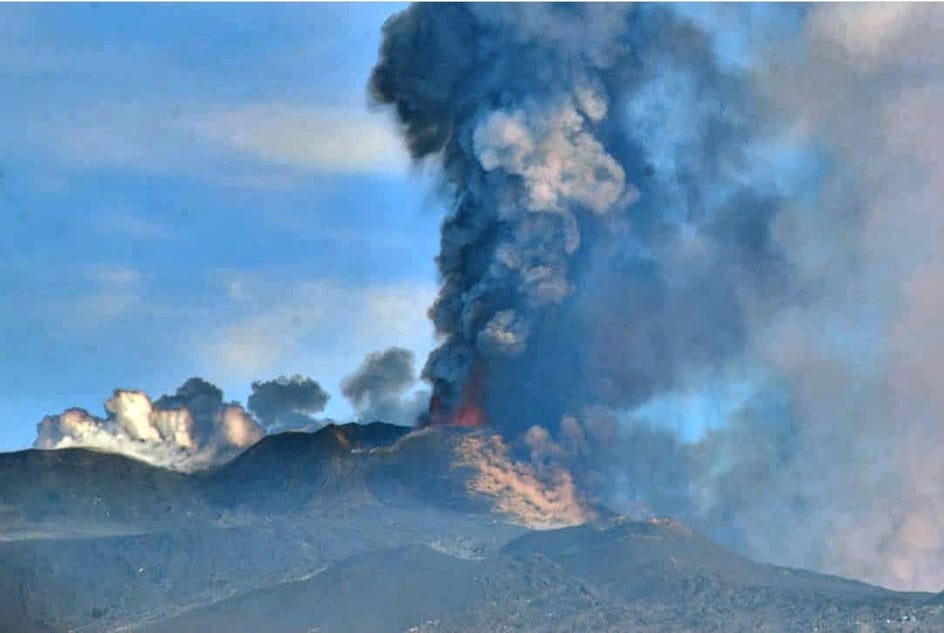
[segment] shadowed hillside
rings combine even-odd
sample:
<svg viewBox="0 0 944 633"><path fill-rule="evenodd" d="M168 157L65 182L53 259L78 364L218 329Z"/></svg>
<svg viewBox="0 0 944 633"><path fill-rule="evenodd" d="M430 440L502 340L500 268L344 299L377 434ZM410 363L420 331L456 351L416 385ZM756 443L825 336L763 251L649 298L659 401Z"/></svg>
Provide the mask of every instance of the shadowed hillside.
<svg viewBox="0 0 944 633"><path fill-rule="evenodd" d="M419 431L377 423L326 427L315 433L287 433L266 438L230 463L209 472L181 475L116 456L82 450L28 451L0 456L4 540L0 544L0 629L5 633L140 631L167 633L207 631L309 633L548 631L850 631L932 631L940 620L938 598L925 594L902 594L839 578L755 563L716 545L678 522L608 519L555 530L532 530L475 486L477 471L468 447L488 447L481 431L430 429Z"/></svg>

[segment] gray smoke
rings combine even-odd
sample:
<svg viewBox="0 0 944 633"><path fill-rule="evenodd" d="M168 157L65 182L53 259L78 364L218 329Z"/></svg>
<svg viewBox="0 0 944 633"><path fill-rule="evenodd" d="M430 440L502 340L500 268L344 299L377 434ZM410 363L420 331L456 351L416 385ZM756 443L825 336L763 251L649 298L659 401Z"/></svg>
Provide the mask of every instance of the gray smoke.
<svg viewBox="0 0 944 633"><path fill-rule="evenodd" d="M434 389L427 423L467 423L466 406L484 406L485 420L511 438L522 437L521 450L536 461L566 462L584 486L620 508L684 516L729 542L743 543L743 535L727 521L730 498L715 494L723 482L750 472L785 431L774 423L748 433L753 453L730 457L734 428L693 448L670 431L645 425L632 412L646 401L721 379L746 363L754 323L803 295L792 283L790 264L772 236L785 191L757 157L770 142L760 131L761 111L750 75L720 64L710 35L669 7L640 5L415 5L390 20L370 86L376 100L395 108L412 157L438 164L449 205L437 261L444 285L430 314L444 343L430 355L423 373Z"/></svg>
<svg viewBox="0 0 944 633"><path fill-rule="evenodd" d="M412 352L402 348L392 347L382 351L369 354L355 372L342 381L342 393L352 404L359 420L363 422L382 421L410 426L415 422L428 404L429 394L425 392L408 393L410 388L414 386L417 380L414 364L414 356Z"/></svg>
<svg viewBox="0 0 944 633"><path fill-rule="evenodd" d="M430 314L444 342L430 357L422 373L434 386L429 423L448 423L472 383L479 389L491 424L521 430L589 403L635 404L681 380L685 375L723 362L743 346L743 304L756 289L778 286L779 261L767 234L778 204L774 192L745 182L751 101L742 81L719 71L708 38L663 7L612 5L526 5L417 5L390 19L370 87L377 101L395 106L411 155L439 163L451 209L443 224L438 264L444 285Z"/></svg>
<svg viewBox="0 0 944 633"><path fill-rule="evenodd" d="M794 398L797 451L784 467L771 473L766 496L743 513L754 549L770 551L784 533L806 531L820 549L785 552L796 560L902 588L940 589L944 583L944 475L942 459L944 406L937 380L943 371L940 327L944 265L940 240L944 230L944 141L939 115L944 107L944 50L940 43L944 12L939 6L911 4L818 5L810 10L796 35L772 49L757 80L769 97L772 115L788 126L794 143L813 146L823 166L793 212L781 219L777 238L795 261L795 276L810 292L801 308L779 312L753 336L755 352L766 368L780 377ZM801 502L773 504L771 500L791 497Z"/></svg>
<svg viewBox="0 0 944 633"><path fill-rule="evenodd" d="M940 589L944 561L942 400L934 379L940 372L935 316L940 312L942 139L936 117L944 103L944 61L938 39L944 11L919 5L824 6L812 8L710 6L710 10L650 5L421 5L390 18L370 85L375 100L394 109L412 158L434 166L448 203L437 262L443 285L430 314L442 342L422 371L434 388L426 424L479 422L465 411L472 404L532 462L565 464L585 491L629 513L675 515L758 558L850 575L902 588ZM750 48L739 56L730 51L732 39Z"/></svg>
<svg viewBox="0 0 944 633"><path fill-rule="evenodd" d="M273 380L253 382L251 386L252 392L247 401L248 408L263 424L269 433L289 430L309 430L321 425L311 416L322 411L328 402L329 396L319 383L311 378L296 375L291 377L281 376Z"/></svg>

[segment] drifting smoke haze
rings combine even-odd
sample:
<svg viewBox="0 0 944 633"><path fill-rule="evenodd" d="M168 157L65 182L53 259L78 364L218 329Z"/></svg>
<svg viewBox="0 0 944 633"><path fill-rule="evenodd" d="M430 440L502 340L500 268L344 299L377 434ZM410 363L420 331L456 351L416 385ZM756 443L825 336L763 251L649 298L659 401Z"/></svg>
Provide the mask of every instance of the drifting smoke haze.
<svg viewBox="0 0 944 633"><path fill-rule="evenodd" d="M370 86L374 100L394 108L412 158L437 166L448 205L437 262L443 285L430 315L443 341L422 370L434 390L423 424L491 425L534 467L567 468L583 491L624 511L676 515L760 559L846 574L896 587L938 589L944 582L941 406L934 317L944 305L940 262L941 134L934 114L944 108L940 8L914 5L712 8L712 20L683 8L637 5L423 5L413 6L389 20ZM674 428L659 405L714 394L722 418L710 426L689 411ZM752 49L733 63L723 47L729 29Z"/></svg>
<svg viewBox="0 0 944 633"><path fill-rule="evenodd" d="M770 496L751 517L758 524L754 539L768 529L769 538L806 526L811 538L823 543L824 551L804 553L798 560L817 563L822 567L900 587L938 589L944 584L944 473L942 463L944 404L938 384L942 340L936 324L944 308L944 262L942 256L944 181L944 137L939 117L944 108L944 54L940 45L944 11L933 5L816 6L809 14L798 37L772 52L769 76L759 79L779 115L790 121L795 141L817 146L828 162L814 197L783 218L779 231L784 248L792 253L797 276L812 292L806 306L780 313L757 337L758 355L787 382L796 401L797 451L789 464L771 477ZM771 500L791 494L802 499L806 509L788 503L775 508Z"/></svg>

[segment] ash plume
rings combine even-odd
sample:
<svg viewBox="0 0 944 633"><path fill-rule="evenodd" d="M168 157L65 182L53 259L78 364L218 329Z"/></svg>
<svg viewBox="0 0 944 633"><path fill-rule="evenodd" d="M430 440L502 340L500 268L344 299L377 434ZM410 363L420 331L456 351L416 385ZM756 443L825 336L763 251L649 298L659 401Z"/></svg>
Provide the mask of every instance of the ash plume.
<svg viewBox="0 0 944 633"><path fill-rule="evenodd" d="M106 418L98 418L81 409L69 409L59 415L49 415L38 424L34 448L49 449L83 447L124 454L159 466L185 471L201 469L230 459L263 437L264 431L239 404L223 402L223 393L219 388L199 378L190 378L172 395L166 395L153 401L142 391L116 389L113 396L105 402Z"/></svg>
<svg viewBox="0 0 944 633"><path fill-rule="evenodd" d="M443 223L438 264L443 286L429 314L444 342L430 355L422 374L434 387L427 424L486 419L503 429L519 431L590 403L636 404L693 372L738 353L745 337L742 304L757 287L774 285L779 262L767 236L777 206L775 193L744 181L751 102L742 82L718 69L708 36L664 7L612 5L526 5L416 5L388 20L370 87L375 99L396 109L411 156L438 164L451 209ZM691 318L694 309L713 315L711 320Z"/></svg>
<svg viewBox="0 0 944 633"><path fill-rule="evenodd" d="M944 56L938 43L944 12L932 6L711 7L710 16L691 7L636 5L421 5L390 18L369 87L375 101L394 110L413 160L432 166L448 204L437 262L443 286L429 314L442 341L422 370L434 389L423 424L489 425L507 439L516 460L569 470L580 490L628 513L676 515L757 559L849 575L898 588L940 590L944 557L942 417L935 317L941 309L942 140L935 114L944 108ZM704 410L670 415L666 403L710 399L719 413L712 427ZM723 394L747 385L739 397L709 395L719 383ZM731 53L732 37L748 50Z"/></svg>
<svg viewBox="0 0 944 633"><path fill-rule="evenodd" d="M317 381L307 377L296 375L291 377L281 376L273 380L253 382L251 386L252 392L247 401L248 408L270 433L288 430L311 430L322 425L311 416L324 410L330 396Z"/></svg>
<svg viewBox="0 0 944 633"><path fill-rule="evenodd" d="M396 347L391 347L385 350L369 354L355 372L342 381L342 393L351 403L359 420L363 422L381 421L409 426L415 422L427 404L429 395L423 391L408 393L417 381L413 353L407 349Z"/></svg>

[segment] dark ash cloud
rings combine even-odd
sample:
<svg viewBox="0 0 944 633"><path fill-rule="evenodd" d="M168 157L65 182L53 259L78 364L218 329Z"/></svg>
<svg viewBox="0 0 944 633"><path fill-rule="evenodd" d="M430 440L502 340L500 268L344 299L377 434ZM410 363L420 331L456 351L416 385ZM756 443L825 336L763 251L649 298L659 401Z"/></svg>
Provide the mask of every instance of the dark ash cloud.
<svg viewBox="0 0 944 633"><path fill-rule="evenodd" d="M318 423L310 416L323 411L329 399L329 394L313 379L297 375L290 377L282 376L272 380L252 382L252 392L247 401L249 410L264 424L269 432L309 428Z"/></svg>
<svg viewBox="0 0 944 633"><path fill-rule="evenodd" d="M360 421L364 422L381 421L398 424L413 425L427 405L429 396L426 392L408 393L409 389L414 386L417 380L413 352L402 348L392 347L385 350L369 354L355 372L342 381L342 393L351 403Z"/></svg>

